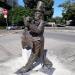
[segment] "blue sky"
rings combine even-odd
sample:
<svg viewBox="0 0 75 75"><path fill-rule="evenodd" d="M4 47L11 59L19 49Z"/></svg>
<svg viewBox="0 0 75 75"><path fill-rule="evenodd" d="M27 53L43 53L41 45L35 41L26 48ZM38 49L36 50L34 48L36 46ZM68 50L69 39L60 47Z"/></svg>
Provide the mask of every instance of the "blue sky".
<svg viewBox="0 0 75 75"><path fill-rule="evenodd" d="M62 14L62 8L61 8L57 6L65 1L63 0L54 0L54 13L53 17L60 16L61 18ZM18 1L20 5L24 5L23 2L23 0L18 0Z"/></svg>
<svg viewBox="0 0 75 75"><path fill-rule="evenodd" d="M23 0L18 0L19 5L23 5L22 6L24 5Z"/></svg>
<svg viewBox="0 0 75 75"><path fill-rule="evenodd" d="M59 7L57 7L65 1L66 0L54 0L54 13L53 17L58 16L62 16L62 11L63 9Z"/></svg>

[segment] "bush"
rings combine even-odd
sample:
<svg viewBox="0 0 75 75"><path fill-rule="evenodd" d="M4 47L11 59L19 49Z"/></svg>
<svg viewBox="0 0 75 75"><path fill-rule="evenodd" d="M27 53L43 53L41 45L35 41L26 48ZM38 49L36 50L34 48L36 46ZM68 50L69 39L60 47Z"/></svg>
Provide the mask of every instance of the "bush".
<svg viewBox="0 0 75 75"><path fill-rule="evenodd" d="M6 26L0 26L0 29L6 29Z"/></svg>

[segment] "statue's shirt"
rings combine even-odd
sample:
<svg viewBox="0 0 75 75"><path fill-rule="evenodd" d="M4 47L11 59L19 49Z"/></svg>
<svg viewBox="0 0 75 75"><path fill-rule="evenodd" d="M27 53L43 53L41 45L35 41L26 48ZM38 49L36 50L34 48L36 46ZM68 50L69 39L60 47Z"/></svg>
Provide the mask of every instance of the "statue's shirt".
<svg viewBox="0 0 75 75"><path fill-rule="evenodd" d="M44 28L44 24L43 20L37 20L39 21L35 21L31 23L29 29L31 30L29 30L31 35L33 36L33 40L41 40L41 37L43 37Z"/></svg>

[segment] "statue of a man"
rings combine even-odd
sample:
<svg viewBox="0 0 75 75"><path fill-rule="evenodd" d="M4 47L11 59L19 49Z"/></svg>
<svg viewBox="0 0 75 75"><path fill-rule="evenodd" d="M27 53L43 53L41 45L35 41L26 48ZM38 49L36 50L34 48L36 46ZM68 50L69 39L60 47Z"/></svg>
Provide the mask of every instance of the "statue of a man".
<svg viewBox="0 0 75 75"><path fill-rule="evenodd" d="M24 48L28 48L26 49L31 48L32 48L32 51L29 59L26 65L27 66L24 66L21 70L21 72L29 72L27 71L31 70L33 64L37 59L42 57L43 56L44 48L44 35L43 37L44 29L44 3L42 1L38 1L37 7L35 12L34 19L28 22L31 22L28 24L26 29L28 30L24 33L26 34L22 34L25 35L25 36L22 40L22 47ZM44 60L44 61L45 65L47 63L45 61L49 61L48 60ZM43 57L41 60L43 61ZM29 40L26 40L27 38ZM26 39L25 38L26 36Z"/></svg>

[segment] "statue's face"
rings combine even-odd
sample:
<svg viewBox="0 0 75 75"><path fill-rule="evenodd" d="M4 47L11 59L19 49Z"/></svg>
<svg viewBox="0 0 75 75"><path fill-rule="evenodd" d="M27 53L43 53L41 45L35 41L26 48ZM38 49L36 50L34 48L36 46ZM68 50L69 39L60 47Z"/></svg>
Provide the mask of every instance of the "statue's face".
<svg viewBox="0 0 75 75"><path fill-rule="evenodd" d="M42 13L40 12L35 12L35 20L37 20L41 18L42 17Z"/></svg>

